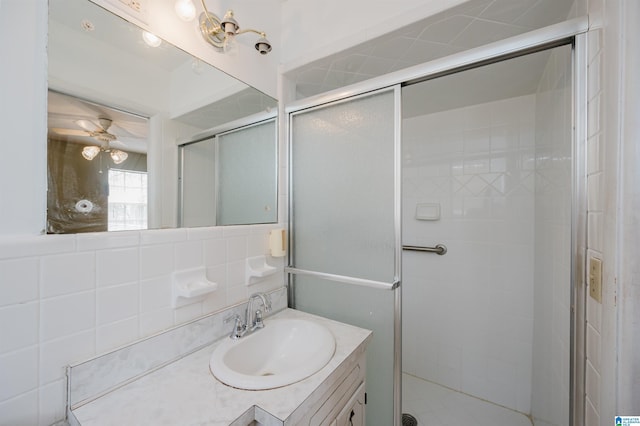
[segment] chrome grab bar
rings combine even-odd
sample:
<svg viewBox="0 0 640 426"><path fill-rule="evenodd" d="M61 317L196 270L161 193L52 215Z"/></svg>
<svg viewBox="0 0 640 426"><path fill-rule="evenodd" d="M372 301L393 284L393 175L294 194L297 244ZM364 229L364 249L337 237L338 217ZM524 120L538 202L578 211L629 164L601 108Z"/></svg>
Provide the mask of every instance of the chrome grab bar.
<svg viewBox="0 0 640 426"><path fill-rule="evenodd" d="M443 255L447 253L447 247L443 244L438 244L434 247L411 246L406 245L408 246L403 245L402 248L403 250L412 251L430 252L435 253L439 255Z"/></svg>

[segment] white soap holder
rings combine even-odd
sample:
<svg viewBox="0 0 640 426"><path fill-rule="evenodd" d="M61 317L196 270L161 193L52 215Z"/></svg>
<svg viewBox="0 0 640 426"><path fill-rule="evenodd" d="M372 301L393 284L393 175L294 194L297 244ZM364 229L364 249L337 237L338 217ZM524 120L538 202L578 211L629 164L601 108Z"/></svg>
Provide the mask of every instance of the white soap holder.
<svg viewBox="0 0 640 426"><path fill-rule="evenodd" d="M264 278L277 273L278 269L274 266L268 265L265 254L259 256L251 257L246 259L246 285L248 286L256 283Z"/></svg>
<svg viewBox="0 0 640 426"><path fill-rule="evenodd" d="M418 203L416 207L415 219L425 221L436 221L440 219L441 212L441 208L439 203Z"/></svg>
<svg viewBox="0 0 640 426"><path fill-rule="evenodd" d="M172 274L172 307L176 308L201 301L209 294L217 289L218 284L207 279L205 266L188 270L177 271Z"/></svg>

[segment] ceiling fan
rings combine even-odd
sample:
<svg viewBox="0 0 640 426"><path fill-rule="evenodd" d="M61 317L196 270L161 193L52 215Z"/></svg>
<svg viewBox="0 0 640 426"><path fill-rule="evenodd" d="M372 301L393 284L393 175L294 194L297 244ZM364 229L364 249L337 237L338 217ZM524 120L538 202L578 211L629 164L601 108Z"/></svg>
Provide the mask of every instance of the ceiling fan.
<svg viewBox="0 0 640 426"><path fill-rule="evenodd" d="M118 139L117 136L108 131L114 121L105 117L99 117L97 125L94 121L81 119L74 122L84 130L74 129L63 129L57 128L51 129L56 133L61 135L76 136L88 136L96 139L102 143L98 146L94 145L85 146L82 151L82 156L89 161L93 160L100 152L104 152L108 153L115 164L119 164L127 160L128 154L121 150L112 148L110 144Z"/></svg>

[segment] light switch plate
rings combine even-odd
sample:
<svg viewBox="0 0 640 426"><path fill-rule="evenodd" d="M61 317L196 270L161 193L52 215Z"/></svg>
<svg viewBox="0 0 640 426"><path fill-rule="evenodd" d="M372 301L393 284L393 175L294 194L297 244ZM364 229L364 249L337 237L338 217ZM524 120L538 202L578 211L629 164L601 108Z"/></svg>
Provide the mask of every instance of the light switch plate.
<svg viewBox="0 0 640 426"><path fill-rule="evenodd" d="M594 257L590 257L589 262L589 293L591 297L595 300L600 303L602 302L602 261L599 259Z"/></svg>

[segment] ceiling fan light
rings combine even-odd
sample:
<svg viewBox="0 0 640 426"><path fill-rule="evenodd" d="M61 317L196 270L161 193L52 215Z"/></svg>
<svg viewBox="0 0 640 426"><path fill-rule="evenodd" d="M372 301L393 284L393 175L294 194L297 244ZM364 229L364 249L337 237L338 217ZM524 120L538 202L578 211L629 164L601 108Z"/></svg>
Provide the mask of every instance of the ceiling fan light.
<svg viewBox="0 0 640 426"><path fill-rule="evenodd" d="M115 150L111 149L110 155L112 159L115 164L120 164L126 160L128 158L128 154L126 152L119 150Z"/></svg>
<svg viewBox="0 0 640 426"><path fill-rule="evenodd" d="M85 159L90 161L94 159L100 151L100 147L96 146L85 146L82 151L82 155Z"/></svg>

